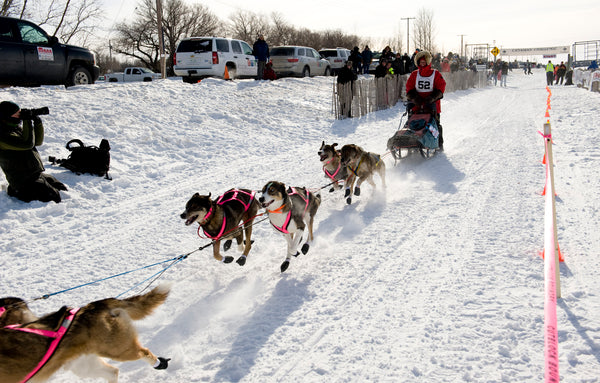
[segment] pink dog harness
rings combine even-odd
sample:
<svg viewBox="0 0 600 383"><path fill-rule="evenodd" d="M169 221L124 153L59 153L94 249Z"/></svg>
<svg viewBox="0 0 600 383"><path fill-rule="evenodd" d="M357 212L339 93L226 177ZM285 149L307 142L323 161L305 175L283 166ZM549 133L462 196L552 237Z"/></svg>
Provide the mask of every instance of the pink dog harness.
<svg viewBox="0 0 600 383"><path fill-rule="evenodd" d="M272 226L279 231L285 234L290 234L287 228L288 228L291 218L292 211L291 208L288 212L286 219L284 223L281 227L277 226L271 222ZM306 205L304 210L303 217L305 215L309 205L309 192L310 191L306 190L306 199L302 194L298 193L294 187L290 187L290 192L288 192L288 196L296 194L300 196L304 201ZM269 210L269 213L279 213L279 210L283 208L284 204L283 206L275 210Z"/></svg>
<svg viewBox="0 0 600 383"><path fill-rule="evenodd" d="M29 328L21 328L19 324L5 326L5 328L39 335L54 339L50 345L46 353L42 359L38 364L21 382L24 383L33 377L47 362L52 356L72 323L76 313L80 310L76 308L70 310L68 316L63 321L58 331L53 331ZM0 316L4 313L5 309L0 310Z"/></svg>
<svg viewBox="0 0 600 383"><path fill-rule="evenodd" d="M241 203L244 207L244 212L248 211L253 200L255 196L255 190L250 193L243 190L237 189L231 189L225 193L216 200L216 205L222 205L230 201L236 201ZM199 233L201 227L205 236L213 240L219 239L224 233L226 226L226 215L223 216L223 221L220 232L216 236L212 236L208 233L200 225L197 232ZM203 223L213 214L213 210L212 205L209 211L203 219ZM245 195L249 197L248 202L246 202L238 197L240 193Z"/></svg>

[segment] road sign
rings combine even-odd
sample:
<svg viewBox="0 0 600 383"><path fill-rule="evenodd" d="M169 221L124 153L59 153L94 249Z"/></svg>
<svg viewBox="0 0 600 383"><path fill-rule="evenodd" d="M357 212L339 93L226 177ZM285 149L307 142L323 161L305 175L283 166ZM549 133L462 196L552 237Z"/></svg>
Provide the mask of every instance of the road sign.
<svg viewBox="0 0 600 383"><path fill-rule="evenodd" d="M495 47L490 51L494 57L498 55L500 51L499 50L497 47Z"/></svg>

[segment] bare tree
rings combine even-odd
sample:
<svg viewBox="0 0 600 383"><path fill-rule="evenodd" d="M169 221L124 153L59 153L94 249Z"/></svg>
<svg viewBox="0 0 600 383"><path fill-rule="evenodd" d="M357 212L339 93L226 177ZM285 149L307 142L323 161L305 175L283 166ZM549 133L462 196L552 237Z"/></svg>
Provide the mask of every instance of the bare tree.
<svg viewBox="0 0 600 383"><path fill-rule="evenodd" d="M262 34L268 37L270 27L267 18L263 15L259 15L255 13L247 11L238 10L230 16L229 30L229 34L231 37L251 43L256 40L259 34Z"/></svg>
<svg viewBox="0 0 600 383"><path fill-rule="evenodd" d="M115 42L115 51L138 60L148 67L160 73L160 56L158 38L158 31L156 25L157 13L155 0L142 0L136 10L135 20L131 23L122 23L116 26L117 38ZM220 20L205 7L199 4L189 6L181 0L167 0L163 5L162 30L165 41L165 50L167 55L172 56L176 49L178 41L185 37L215 35L220 33ZM172 73L172 60L167 60L168 73Z"/></svg>
<svg viewBox="0 0 600 383"><path fill-rule="evenodd" d="M414 22L413 42L416 48L419 48L423 50L433 51L434 47L433 39L435 27L433 21L433 11L423 8L421 8L418 12Z"/></svg>
<svg viewBox="0 0 600 383"><path fill-rule="evenodd" d="M83 45L94 31L98 22L102 14L99 4L99 0L52 0L48 2L21 0L3 0L2 7L0 11L0 15L31 19L46 30L51 34L59 38L61 42L68 43L74 40Z"/></svg>
<svg viewBox="0 0 600 383"><path fill-rule="evenodd" d="M270 28L269 39L269 43L273 45L288 45L292 39L294 32L294 27L290 25L285 21L280 13L272 12L271 17L272 23Z"/></svg>

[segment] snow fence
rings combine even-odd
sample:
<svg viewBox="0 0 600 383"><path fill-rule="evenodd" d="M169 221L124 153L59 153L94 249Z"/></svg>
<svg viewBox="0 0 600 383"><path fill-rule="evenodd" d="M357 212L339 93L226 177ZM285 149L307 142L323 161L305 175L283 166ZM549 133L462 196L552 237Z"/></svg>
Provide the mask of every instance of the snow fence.
<svg viewBox="0 0 600 383"><path fill-rule="evenodd" d="M406 89L405 85L409 74L377 78L370 76L361 77L356 81L343 84L337 84L337 77L333 80L332 99L332 113L339 119L363 116L372 112L392 107L399 101L406 101ZM486 72L458 71L460 72L442 73L446 83L446 93L473 88L485 87L487 83Z"/></svg>

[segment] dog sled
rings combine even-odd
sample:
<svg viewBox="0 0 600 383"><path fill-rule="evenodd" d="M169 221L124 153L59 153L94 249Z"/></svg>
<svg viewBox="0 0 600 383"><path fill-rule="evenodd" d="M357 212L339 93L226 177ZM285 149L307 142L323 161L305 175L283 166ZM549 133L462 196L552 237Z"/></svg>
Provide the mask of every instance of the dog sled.
<svg viewBox="0 0 600 383"><path fill-rule="evenodd" d="M413 153L418 152L424 158L430 158L435 154L439 146L439 132L437 123L433 113L428 112L422 109L416 112L413 111L409 104L406 111L402 117L409 115L406 122L403 127L401 119L399 128L393 136L388 139L387 148L391 153L394 158L396 163L401 159L407 157Z"/></svg>

